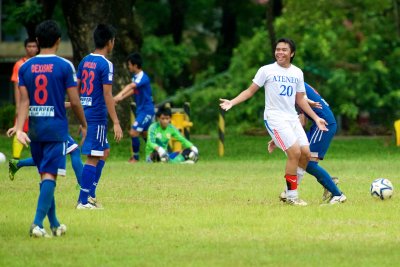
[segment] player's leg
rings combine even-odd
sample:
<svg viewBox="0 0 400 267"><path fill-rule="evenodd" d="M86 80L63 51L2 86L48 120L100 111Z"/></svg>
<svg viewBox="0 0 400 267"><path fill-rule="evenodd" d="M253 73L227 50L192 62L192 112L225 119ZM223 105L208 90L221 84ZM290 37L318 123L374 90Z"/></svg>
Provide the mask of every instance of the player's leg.
<svg viewBox="0 0 400 267"><path fill-rule="evenodd" d="M337 186L335 182L327 171L319 165L319 160L323 159L336 132L336 124L332 124L327 126L329 130L326 132L320 131L314 124L310 130L310 141L311 159L306 168L307 172L314 176L321 185L327 190L331 193L331 195L342 202L346 200L344 196L341 200L342 193Z"/></svg>
<svg viewBox="0 0 400 267"><path fill-rule="evenodd" d="M35 162L34 162L32 157L24 159L21 160L13 159L11 159L9 161L9 178L10 180L14 180L16 172L21 168L23 167L30 166L35 166Z"/></svg>
<svg viewBox="0 0 400 267"><path fill-rule="evenodd" d="M299 161L301 154L301 150L299 142L299 138L294 130L294 127L297 126L294 122L287 121L283 121L278 118L274 120L264 121L268 132L274 141L274 143L286 153L287 159L285 169L285 175L284 175L287 187L286 194L287 203L294 205L307 205L307 203L298 198L297 183L297 169Z"/></svg>
<svg viewBox="0 0 400 267"><path fill-rule="evenodd" d="M98 207L88 203L88 199L91 187L95 181L97 165L100 159L104 154L103 146L106 141L106 131L107 127L104 125L92 124L88 125L87 135L84 142L82 146L82 154L87 156L86 162L83 167L81 179L81 187L79 196L78 200L77 209L93 209Z"/></svg>
<svg viewBox="0 0 400 267"><path fill-rule="evenodd" d="M71 164L75 174L77 181L78 185L82 184L81 183L81 179L83 167L80 150L78 146L78 145L73 138L69 135L67 141L67 154L69 154L71 159Z"/></svg>
<svg viewBox="0 0 400 267"><path fill-rule="evenodd" d="M100 177L101 179L102 171L103 169L107 158L108 158L110 151L109 145L107 145L104 151L104 153L103 157L101 157L97 164L96 169L96 173L95 178L90 189L88 202L89 201L92 204L97 204L96 194L96 190L99 183Z"/></svg>
<svg viewBox="0 0 400 267"><path fill-rule="evenodd" d="M23 146L17 139L16 135L14 135L12 145L12 149L13 159L20 159L23 147Z"/></svg>
<svg viewBox="0 0 400 267"><path fill-rule="evenodd" d="M47 214L51 228L54 229L60 227L60 224L57 218L56 214L54 194L57 175L65 175L65 164L66 160L65 156L66 152L66 144L63 142L48 142L42 143L36 142L32 142L31 145L32 156L37 164L38 170L41 174L40 192L35 216L30 232L31 236L40 237L47 237L48 235L43 227L43 221Z"/></svg>
<svg viewBox="0 0 400 267"><path fill-rule="evenodd" d="M139 113L137 116L135 121L131 128L130 132L129 132L132 139L132 149L133 155L129 162L132 163L139 161L140 143L140 134L144 139L146 142L147 138L147 131L152 122L154 116L151 114L143 113Z"/></svg>

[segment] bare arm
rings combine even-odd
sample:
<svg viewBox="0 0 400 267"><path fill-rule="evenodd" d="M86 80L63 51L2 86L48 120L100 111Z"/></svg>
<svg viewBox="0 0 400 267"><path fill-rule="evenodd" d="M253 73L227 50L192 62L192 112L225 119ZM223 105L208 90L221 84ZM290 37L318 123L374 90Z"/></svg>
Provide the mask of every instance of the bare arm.
<svg viewBox="0 0 400 267"><path fill-rule="evenodd" d="M237 96L234 99L230 100L224 99L220 99L221 103L220 102L220 107L226 111L227 111L233 107L234 106L240 103L245 101L250 98L257 92L260 87L257 84L253 83L248 87L248 88L243 91Z"/></svg>
<svg viewBox="0 0 400 267"><path fill-rule="evenodd" d="M304 97L305 93L296 93L296 104L310 117L314 120L320 130L326 131L328 130L326 127L327 124L325 120L321 118L313 111L308 103L306 98Z"/></svg>
<svg viewBox="0 0 400 267"><path fill-rule="evenodd" d="M135 83L131 83L127 85L114 97L114 101L117 103L134 94L134 89L136 88L136 84Z"/></svg>
<svg viewBox="0 0 400 267"><path fill-rule="evenodd" d="M114 99L112 95L112 85L108 84L104 84L106 85L103 85L103 94L104 98L107 108L109 114L114 126L114 137L116 141L120 141L120 140L123 136L122 130L117 115L115 108L115 103Z"/></svg>
<svg viewBox="0 0 400 267"><path fill-rule="evenodd" d="M80 100L78 91L77 87L67 88L67 92L69 100L69 104L74 113L78 119L80 123L81 127L81 132L82 138L81 142L82 144L85 138L86 138L87 128L87 123L82 106Z"/></svg>

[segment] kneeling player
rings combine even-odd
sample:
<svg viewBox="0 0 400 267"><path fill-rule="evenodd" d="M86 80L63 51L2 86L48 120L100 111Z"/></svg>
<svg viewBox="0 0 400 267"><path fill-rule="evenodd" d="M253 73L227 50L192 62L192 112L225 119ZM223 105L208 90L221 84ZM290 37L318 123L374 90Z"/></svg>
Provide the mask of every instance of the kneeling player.
<svg viewBox="0 0 400 267"><path fill-rule="evenodd" d="M188 140L183 136L181 134L178 129L174 127L171 123L171 110L164 107L158 109L157 115L158 121L151 124L148 131L148 139L146 145L146 162L155 162L162 161L160 162L183 163L183 162L190 163L195 163L198 159L198 149ZM176 152L168 153L168 144L171 138L172 137L179 141L185 149L180 152Z"/></svg>

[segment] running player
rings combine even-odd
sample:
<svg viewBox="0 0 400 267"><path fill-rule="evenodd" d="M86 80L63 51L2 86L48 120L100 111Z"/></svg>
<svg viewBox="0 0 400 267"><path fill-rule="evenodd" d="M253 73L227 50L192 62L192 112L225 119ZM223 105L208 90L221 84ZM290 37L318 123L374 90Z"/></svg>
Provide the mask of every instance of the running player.
<svg viewBox="0 0 400 267"><path fill-rule="evenodd" d="M188 140L171 124L171 110L164 107L160 107L157 112L158 121L151 124L149 128L149 136L148 140L146 144L146 162L156 162L160 161L164 162L179 163L185 162L190 163L195 163L198 159L198 149ZM168 153L168 143L172 137L179 141L185 149L183 151Z"/></svg>
<svg viewBox="0 0 400 267"><path fill-rule="evenodd" d="M15 120L14 124L15 124L18 110L20 101L20 95L18 87L18 73L20 66L30 58L36 56L39 51L36 39L32 38L28 38L24 40L24 44L26 55L22 58L17 61L14 66L11 78L11 82L13 83L15 102L15 109L16 113ZM13 159L20 159L22 150L23 149L23 145L17 141L16 134L13 139L12 147L12 151ZM23 130L27 133L28 131L28 118L25 122Z"/></svg>
<svg viewBox="0 0 400 267"><path fill-rule="evenodd" d="M21 95L16 127L16 134L19 142L26 146L30 141L31 154L41 176L40 190L35 217L30 229L30 235L36 237L49 237L43 226L43 220L47 216L49 220L51 231L54 236L59 236L66 233L66 226L59 223L56 214L56 208L54 194L57 175L65 175L66 153L66 143L68 136L68 122L64 104L66 91L73 110L82 126L82 139L86 137L87 125L82 107L79 100L74 66L70 61L55 55L61 40L61 30L55 21L47 20L38 25L35 32L41 50L39 55L29 60L22 65L19 71L19 88ZM29 137L23 130L23 125L29 111Z"/></svg>
<svg viewBox="0 0 400 267"><path fill-rule="evenodd" d="M107 138L107 126L108 118L107 111L110 116L113 123L115 141L119 141L123 135L115 109L115 103L112 94L113 70L113 64L105 57L112 52L114 45L116 31L111 25L99 24L94 31L93 37L94 37L95 48L94 52L88 55L80 62L77 73L78 81L78 86L81 95L80 99L83 106L88 125L87 137L82 146L82 154L87 155L87 159L82 172L80 192L76 209L92 209L99 208L96 198L96 190L106 158L108 157L110 148Z"/></svg>
<svg viewBox="0 0 400 267"><path fill-rule="evenodd" d="M307 165L310 156L309 143L306 135L299 121L295 107L295 103L315 121L319 129L323 131L327 130L325 120L321 118L313 111L304 97L305 91L303 73L299 68L292 64L295 54L296 48L294 43L291 39L282 38L277 41L275 47L275 56L276 62L262 67L257 72L250 87L240 93L238 96L231 100L225 99L221 99L220 107L226 111L238 104L250 98L257 92L260 87L264 86L265 90L265 101L264 122L268 132L274 141L287 155L286 167L284 176L287 184L287 199L286 203L292 205L307 205L307 203L298 197L297 184L297 170L299 166L304 169Z"/></svg>
<svg viewBox="0 0 400 267"><path fill-rule="evenodd" d="M143 61L141 55L137 53L134 53L128 56L128 68L131 73L133 73L132 82L124 87L114 98L117 103L129 96L133 95L133 98L136 104L136 112L135 121L131 127L130 132L129 132L132 139L132 147L133 155L129 160L130 163L134 163L139 160L140 140L139 136L141 135L146 142L148 129L154 118L154 107L149 76L142 70Z"/></svg>

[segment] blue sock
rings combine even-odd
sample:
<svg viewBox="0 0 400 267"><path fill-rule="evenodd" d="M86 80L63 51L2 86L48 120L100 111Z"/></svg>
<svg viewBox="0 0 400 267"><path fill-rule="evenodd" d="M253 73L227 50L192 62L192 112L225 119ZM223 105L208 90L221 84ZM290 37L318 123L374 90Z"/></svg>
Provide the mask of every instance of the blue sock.
<svg viewBox="0 0 400 267"><path fill-rule="evenodd" d="M132 150L134 155L132 156L137 160L139 160L140 143L140 138L138 137L133 137L132 140Z"/></svg>
<svg viewBox="0 0 400 267"><path fill-rule="evenodd" d="M79 148L76 149L70 153L71 161L72 166L75 173L76 178L79 185L81 185L81 180L83 167L83 163L82 162Z"/></svg>
<svg viewBox="0 0 400 267"><path fill-rule="evenodd" d="M51 205L47 214L49 221L51 229L52 228L61 226L58 220L56 215L56 211L55 198L53 197Z"/></svg>
<svg viewBox="0 0 400 267"><path fill-rule="evenodd" d="M56 184L54 180L50 180L46 179L41 182L40 188L40 192L38 200L37 208L33 224L40 226L38 227L43 228L43 221L47 214L51 206L52 202L54 198L54 193Z"/></svg>
<svg viewBox="0 0 400 267"><path fill-rule="evenodd" d="M27 166L35 166L35 164L33 160L34 159L30 157L30 158L23 159L18 161L17 166L19 168Z"/></svg>
<svg viewBox="0 0 400 267"><path fill-rule="evenodd" d="M96 168L96 175L93 183L90 189L90 193L89 193L92 198L96 198L96 189L102 173L102 170L105 164L105 161L103 160L99 160L97 165Z"/></svg>
<svg viewBox="0 0 400 267"><path fill-rule="evenodd" d="M310 174L316 177L317 181L330 192L331 192L333 196L339 196L342 194L341 192L332 180L332 179L328 172L318 165L318 163L314 161L310 161L307 166L306 171Z"/></svg>
<svg viewBox="0 0 400 267"><path fill-rule="evenodd" d="M85 164L83 168L81 180L81 186L80 193L78 201L83 204L87 204L88 200L88 198L91 186L92 185L95 178L96 172L96 167L91 165Z"/></svg>

